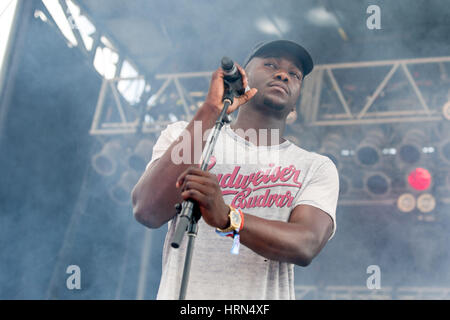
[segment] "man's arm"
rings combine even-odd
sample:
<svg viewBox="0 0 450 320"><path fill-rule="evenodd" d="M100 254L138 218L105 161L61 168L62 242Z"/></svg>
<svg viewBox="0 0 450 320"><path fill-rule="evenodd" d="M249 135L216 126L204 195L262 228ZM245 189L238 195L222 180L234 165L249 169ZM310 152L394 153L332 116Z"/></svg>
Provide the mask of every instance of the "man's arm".
<svg viewBox="0 0 450 320"><path fill-rule="evenodd" d="M245 214L245 221L244 228L240 234L241 243L261 255L269 259L285 262L293 263L300 266L307 266L326 244L332 233L333 222L330 216L322 210L310 205L298 205L293 209L289 222L269 220L257 217L249 214Z"/></svg>
<svg viewBox="0 0 450 320"><path fill-rule="evenodd" d="M149 166L139 180L132 192L132 201L134 216L141 223L151 228L158 228L173 217L176 212L174 208L175 204L182 201L179 190L176 189L175 184L176 180L181 173L194 164L199 162L200 155L196 155L194 151L195 141L202 141L202 150L205 143L203 138L205 131L213 127L222 109L222 98L224 94L223 70L220 68L213 73L209 90L205 101L186 128L187 134L183 136L183 145L190 147L191 161L188 163L175 164L171 157L173 148L180 143L181 136L171 144L162 157ZM233 104L228 108L227 113L230 114L240 106L252 98L256 93L257 89L251 89L243 95L234 99ZM194 121L202 121L202 132L195 132L196 136L194 134ZM239 65L238 68L242 75L244 88L248 83L244 70ZM186 142L184 138L188 138Z"/></svg>
<svg viewBox="0 0 450 320"><path fill-rule="evenodd" d="M244 226L240 234L241 243L262 256L272 260L287 262L306 267L320 251L331 236L333 228L333 221L327 213L311 205L301 204L294 208L288 222L270 220L261 218L244 212ZM197 202L203 218L207 224L213 227L224 229L229 225L228 213L230 208L225 204L217 178L213 173L206 172L194 167L190 167L180 175L177 181L177 187L181 189L181 195L183 199L190 199Z"/></svg>
<svg viewBox="0 0 450 320"><path fill-rule="evenodd" d="M133 210L136 220L150 228L158 228L173 217L176 213L174 204L183 201L178 191L174 186L174 182L179 174L185 170L200 159L192 159L190 164L175 164L172 160L172 150L177 144L182 143L189 147L192 147L190 155L194 156L193 148L193 144L194 139L202 139L202 137L194 137L194 121L202 121L202 129L206 130L216 121L213 119L214 113L213 109L207 110L208 106L203 106L196 114L192 121L188 124L185 130L190 134L185 137L191 136L191 141L187 141L179 139L175 140L166 151L161 158L152 163L145 171L137 183L132 192L132 198Z"/></svg>

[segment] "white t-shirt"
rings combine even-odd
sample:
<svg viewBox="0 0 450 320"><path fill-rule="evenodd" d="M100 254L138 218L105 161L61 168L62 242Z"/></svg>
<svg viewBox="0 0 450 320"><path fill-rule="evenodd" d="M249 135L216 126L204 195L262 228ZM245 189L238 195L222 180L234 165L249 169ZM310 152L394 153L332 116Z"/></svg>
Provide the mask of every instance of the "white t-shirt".
<svg viewBox="0 0 450 320"><path fill-rule="evenodd" d="M287 222L293 209L298 205L305 204L319 208L328 214L333 219L333 236L336 229L336 220L335 215L338 197L339 181L336 167L329 158L303 149L288 141L272 146L256 146L235 133L229 125L225 125L219 134L211 161L209 171L218 177L225 203L230 204L246 213L266 219L283 221ZM295 299L294 284L294 264L269 260L241 244L239 255L230 254L233 239L219 236L213 228L200 219L192 258L189 283L185 299L249 299L269 300L274 299ZM188 236L185 235L179 249L173 249L170 244L177 222L176 217L168 222L168 230L164 244L162 274L157 299L178 299ZM183 120L169 125L161 134L153 149L152 158L148 165L162 156L167 149L179 136L188 123Z"/></svg>

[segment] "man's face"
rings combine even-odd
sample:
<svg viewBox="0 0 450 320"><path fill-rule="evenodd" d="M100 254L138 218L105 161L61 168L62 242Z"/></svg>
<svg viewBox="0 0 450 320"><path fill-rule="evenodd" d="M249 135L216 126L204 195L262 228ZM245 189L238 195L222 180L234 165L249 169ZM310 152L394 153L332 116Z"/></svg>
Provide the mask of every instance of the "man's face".
<svg viewBox="0 0 450 320"><path fill-rule="evenodd" d="M293 56L287 53L281 52L270 52L262 56L253 58L246 67L246 71L250 87L258 89L258 93L254 98L257 105L263 105L274 111L278 111L281 115L287 115L295 106L300 95L300 91L303 78L303 74L300 62Z"/></svg>

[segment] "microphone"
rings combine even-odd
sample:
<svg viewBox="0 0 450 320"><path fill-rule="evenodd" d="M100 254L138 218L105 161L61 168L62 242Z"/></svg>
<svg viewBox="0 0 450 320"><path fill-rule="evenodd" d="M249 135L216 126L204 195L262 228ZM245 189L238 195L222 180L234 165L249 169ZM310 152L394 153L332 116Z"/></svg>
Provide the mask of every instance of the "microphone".
<svg viewBox="0 0 450 320"><path fill-rule="evenodd" d="M224 80L231 90L235 92L237 96L244 94L246 90L243 86L242 80L242 76L238 69L234 63L231 59L226 56L222 58L221 62L221 66L224 72Z"/></svg>

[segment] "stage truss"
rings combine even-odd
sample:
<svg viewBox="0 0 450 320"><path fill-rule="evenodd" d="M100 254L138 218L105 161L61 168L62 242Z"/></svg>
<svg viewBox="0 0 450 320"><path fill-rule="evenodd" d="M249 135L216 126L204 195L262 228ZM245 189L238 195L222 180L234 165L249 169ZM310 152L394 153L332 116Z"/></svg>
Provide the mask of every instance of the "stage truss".
<svg viewBox="0 0 450 320"><path fill-rule="evenodd" d="M445 103L449 101L450 81L446 74L446 66L450 61L450 57L347 63L323 65L317 65L314 70L304 81L300 105L298 112L302 115L304 124L308 126L336 126L378 124L410 122L427 122L448 120L450 116L450 109ZM104 79L91 128L91 134L95 135L106 134L126 134L135 133L140 129L144 132L152 132L160 130L173 121L165 115L163 108L159 114L153 115L151 123L145 116L160 104L164 104L167 108L171 108L178 118L189 121L206 95L208 82L212 72L194 72L190 73L158 74L154 77L153 85L158 88L151 97L150 101L142 101L145 105L145 113L137 113L135 108L124 107L117 92L117 83L124 80L131 81L143 78L124 78ZM365 97L366 103L352 106L335 74L339 72L341 78L352 78L354 71L359 69L362 73L370 68L372 73L382 74L388 70L371 93ZM389 89L397 90L389 86L399 86L398 82L391 82L394 74L404 77L405 92L410 88L410 94L403 97L405 106L395 107L386 104L383 111L374 110L377 100L383 96ZM421 81L430 86L436 84L447 87L447 92L436 93L443 99L436 99L436 95L431 97L424 87L420 86L414 78L410 69L423 66L442 70L432 79L428 78ZM109 94L114 94L114 107L110 105L108 110L105 104L105 97ZM333 107L326 103L324 96L330 95L330 90L335 96ZM168 106L166 101L168 96L175 97L173 105ZM111 120L111 112L117 113L116 120ZM101 116L106 113L110 114L109 120ZM325 87L326 80L329 84ZM346 77L345 72L350 74Z"/></svg>

